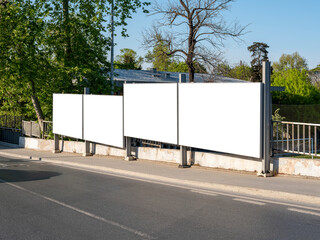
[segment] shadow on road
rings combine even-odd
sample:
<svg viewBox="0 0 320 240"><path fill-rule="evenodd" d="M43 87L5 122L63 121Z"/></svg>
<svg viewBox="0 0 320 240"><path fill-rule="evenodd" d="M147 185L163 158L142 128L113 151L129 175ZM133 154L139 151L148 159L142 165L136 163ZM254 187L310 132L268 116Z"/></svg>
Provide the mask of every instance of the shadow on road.
<svg viewBox="0 0 320 240"><path fill-rule="evenodd" d="M2 142L0 139L0 150L3 149L3 150L8 149L12 149L23 148L19 146L19 145L7 143L6 142Z"/></svg>
<svg viewBox="0 0 320 240"><path fill-rule="evenodd" d="M48 171L42 171L28 170L30 171L24 170L18 170L4 169L0 169L0 183L4 181L9 182L15 182L32 181L50 179L48 178L55 177L61 175L61 173Z"/></svg>

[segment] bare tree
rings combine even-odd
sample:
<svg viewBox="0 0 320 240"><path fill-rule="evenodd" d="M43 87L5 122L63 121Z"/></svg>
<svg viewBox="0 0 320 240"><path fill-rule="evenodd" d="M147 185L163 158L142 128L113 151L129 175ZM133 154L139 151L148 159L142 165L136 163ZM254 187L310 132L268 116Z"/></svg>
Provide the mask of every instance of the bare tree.
<svg viewBox="0 0 320 240"><path fill-rule="evenodd" d="M178 56L183 58L188 66L189 78L189 82L194 82L194 77L195 69L194 62L197 61L212 65L220 55L219 49L223 46L223 41L229 37L236 39L243 35L246 27L241 26L236 22L229 24L226 23L221 13L229 9L230 3L235 0L167 0L166 4L156 0L152 6L151 14L157 14L162 15L162 19L157 22L154 27L144 32L144 45L147 47L155 47L161 35L161 41L166 42L168 51L163 54L170 56Z"/></svg>

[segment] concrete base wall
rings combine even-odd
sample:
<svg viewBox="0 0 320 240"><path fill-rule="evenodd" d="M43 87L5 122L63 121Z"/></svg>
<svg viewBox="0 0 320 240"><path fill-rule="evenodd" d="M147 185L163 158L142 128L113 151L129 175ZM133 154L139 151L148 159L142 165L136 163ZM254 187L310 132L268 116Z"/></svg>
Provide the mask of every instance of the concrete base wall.
<svg viewBox="0 0 320 240"><path fill-rule="evenodd" d="M262 164L261 165L261 160L254 160L236 157L228 155L217 154L213 153L197 152L193 152L187 151L187 158L188 164L196 164L200 166L217 168L237 170L245 171L260 172ZM175 163L179 163L180 155L180 150L172 149L149 148L145 147L137 147L137 149L133 148L136 154L135 156L138 158L158 161L162 161Z"/></svg>
<svg viewBox="0 0 320 240"><path fill-rule="evenodd" d="M192 152L188 151L187 156L188 164L197 164L201 166L237 170L257 172L261 171L261 161L257 160L253 160L231 156L211 153L197 152ZM137 158L149 160L169 162L178 164L180 160L180 150L174 149L167 149L143 147L132 147L132 155L137 157ZM20 146L25 148L37 150L50 151L54 149L54 140L46 140L33 138L21 137L20 140ZM91 146L91 153L99 155L107 155L125 157L125 150L94 143ZM84 153L85 149L85 142L67 141L60 141L60 150L64 152L79 153Z"/></svg>
<svg viewBox="0 0 320 240"><path fill-rule="evenodd" d="M282 174L296 175L314 177L320 177L320 160L318 159L310 159L296 158L282 157L280 158L274 159L275 171Z"/></svg>
<svg viewBox="0 0 320 240"><path fill-rule="evenodd" d="M52 151L54 148L54 141L52 140L47 140L34 138L20 137L19 141L19 145L24 148L45 151ZM95 154L100 155L108 155L124 157L125 155L125 150L106 146L98 144L90 144L90 151ZM85 143L83 142L71 141L64 141L60 140L59 143L59 148L62 152L77 153L81 154L85 152Z"/></svg>
<svg viewBox="0 0 320 240"><path fill-rule="evenodd" d="M200 152L188 152L188 164L197 164L201 166L234 170L256 172L260 172L262 165L261 161L262 160L231 155L223 154ZM285 158L279 158L273 159L273 164L271 164L271 169L276 173L316 177L320 177L320 160L306 159ZM180 155L180 150L142 147L132 147L132 155L137 157L137 158L149 160L179 163ZM25 148L37 150L50 151L54 149L54 140L45 140L33 138L20 137L19 145ZM107 155L123 157L125 156L125 149L121 149L98 144L91 144L91 153L99 155ZM85 151L85 142L67 141L60 141L60 149L64 152L78 153L81 154Z"/></svg>
<svg viewBox="0 0 320 240"><path fill-rule="evenodd" d="M260 172L261 170L262 165L261 160L256 159L244 158L235 156L220 154L207 153L199 152L195 152L194 155L194 162L195 164L199 164L201 166L218 168L227 169L256 172Z"/></svg>
<svg viewBox="0 0 320 240"><path fill-rule="evenodd" d="M132 155L133 155L138 158L143 159L158 161L161 161L175 163L179 163L180 153L180 151L175 149L164 149L158 148L140 147L132 147Z"/></svg>

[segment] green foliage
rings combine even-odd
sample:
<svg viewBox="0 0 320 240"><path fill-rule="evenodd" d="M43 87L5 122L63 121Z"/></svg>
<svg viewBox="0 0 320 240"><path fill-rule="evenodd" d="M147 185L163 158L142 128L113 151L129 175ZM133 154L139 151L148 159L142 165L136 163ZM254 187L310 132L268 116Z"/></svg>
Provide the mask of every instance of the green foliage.
<svg viewBox="0 0 320 240"><path fill-rule="evenodd" d="M272 109L273 107L273 111L276 109L280 108L281 110L281 116L285 117L286 122L287 121L296 122L315 123L320 124L320 104L304 105L293 105L277 104L273 104Z"/></svg>
<svg viewBox="0 0 320 240"><path fill-rule="evenodd" d="M168 67L168 71L171 72L188 72L188 65L184 62L179 62L173 61ZM195 72L196 73L207 73L207 71L205 67L201 64L197 62L194 62Z"/></svg>
<svg viewBox="0 0 320 240"><path fill-rule="evenodd" d="M54 135L52 131L50 131L47 136L46 139L47 140L53 140L54 139Z"/></svg>
<svg viewBox="0 0 320 240"><path fill-rule="evenodd" d="M140 9L145 13L149 13L149 11L145 8L151 4L148 0L148 2L139 0L114 0L114 15L115 19L114 26L116 27L120 27L121 25L121 35L124 37L128 37L127 30L126 25L127 27L127 19L131 19L134 12L135 14L139 8ZM92 3L90 2L100 2L104 4L99 9L98 16L102 18L106 16L103 15L106 13L111 16L111 0L99 0L93 1L77 0L77 2L84 2L90 4ZM111 27L111 24L108 24L108 28L110 31Z"/></svg>
<svg viewBox="0 0 320 240"><path fill-rule="evenodd" d="M316 68L310 70L310 72L320 72L320 64L318 64Z"/></svg>
<svg viewBox="0 0 320 240"><path fill-rule="evenodd" d="M92 93L101 94L111 92L107 79L110 64L106 60L111 40L106 35L107 29L105 20L110 14L110 1L104 0L91 1L75 0L46 1L42 0L13 0L0 4L0 114L22 115L29 119L51 119L52 113L52 93L56 92L75 93L82 93L84 87L90 87ZM149 4L138 0L115 0L115 15L116 19L115 26L123 26L121 34L126 35L126 19L130 18L137 9Z"/></svg>
<svg viewBox="0 0 320 240"><path fill-rule="evenodd" d="M303 69L308 69L307 67L307 63L306 59L300 56L298 52L296 52L292 54L282 54L282 55L279 60L279 62L274 62L273 65L273 71L277 72L278 71L286 70L291 69L297 69L301 71Z"/></svg>
<svg viewBox="0 0 320 240"><path fill-rule="evenodd" d="M277 108L274 112L274 114L272 116L272 121L281 121L285 120L285 117L281 116L279 112L280 110L280 108ZM277 130L277 123L273 123L273 136L276 137L278 133L278 136L283 136L283 130L278 128Z"/></svg>
<svg viewBox="0 0 320 240"><path fill-rule="evenodd" d="M218 64L215 70L216 74L224 76L227 76L228 75L232 68L227 62L223 62L219 64Z"/></svg>
<svg viewBox="0 0 320 240"><path fill-rule="evenodd" d="M235 66L236 67L232 67L227 63L223 63L218 65L217 70L217 74L227 77L244 80L249 81L251 76L251 70L250 66L246 65L241 62L240 64Z"/></svg>
<svg viewBox="0 0 320 240"><path fill-rule="evenodd" d="M24 115L30 117L33 106L31 100L31 96L35 96L46 101L47 96L43 92L43 86L51 86L44 71L51 68L46 57L46 52L42 45L45 40L44 36L45 28L45 23L41 20L44 16L44 13L40 11L44 4L36 0L33 4L28 1L14 1L9 3L4 7L0 7L0 73L1 79L0 83L1 103L1 114L7 114Z"/></svg>
<svg viewBox="0 0 320 240"><path fill-rule="evenodd" d="M315 104L320 102L320 92L311 84L306 70L300 71L296 69L283 70L285 71L275 72L272 76L272 86L285 86L285 92L273 92L273 103L278 104Z"/></svg>
<svg viewBox="0 0 320 240"><path fill-rule="evenodd" d="M136 69L141 70L142 68L141 64L143 63L143 58L138 56L136 52L134 50L127 48L125 48L120 50L120 56L119 54L116 58L115 64L115 68L122 69Z"/></svg>
<svg viewBox="0 0 320 240"><path fill-rule="evenodd" d="M156 33L155 38L155 44L152 50L153 51L148 51L148 52L145 57L145 58L148 63L152 63L153 67L160 71L167 71L170 65L173 61L172 57L170 54L166 54L169 52L169 46L163 41L161 35Z"/></svg>
<svg viewBox="0 0 320 240"><path fill-rule="evenodd" d="M156 34L155 39L156 37L156 42L154 47L153 47L152 51L148 51L148 52L145 57L147 63L152 63L153 67L160 71L179 72L188 72L188 66L185 62L181 62L178 60L174 59L174 58L171 54L167 54L171 51L169 51L169 46L165 43L167 42L163 41L160 34ZM195 71L197 73L207 73L206 69L203 65L196 61L193 62L194 65Z"/></svg>
<svg viewBox="0 0 320 240"><path fill-rule="evenodd" d="M188 67L186 63L184 62L175 62L175 61L171 63L168 67L168 71L171 72L188 72Z"/></svg>
<svg viewBox="0 0 320 240"><path fill-rule="evenodd" d="M250 47L249 45L248 50L252 53L251 58L252 56L251 67L251 79L249 79L253 82L261 82L262 80L262 62L268 60L268 53L267 48L269 48L270 47L266 44L261 42L254 42Z"/></svg>
<svg viewBox="0 0 320 240"><path fill-rule="evenodd" d="M274 112L274 114L272 116L272 121L282 121L286 118L284 117L282 117L279 112L280 110L280 108L277 108Z"/></svg>
<svg viewBox="0 0 320 240"><path fill-rule="evenodd" d="M249 81L251 76L251 68L249 66L245 65L237 65L239 66L235 66L230 72L230 76L228 77L244 80Z"/></svg>

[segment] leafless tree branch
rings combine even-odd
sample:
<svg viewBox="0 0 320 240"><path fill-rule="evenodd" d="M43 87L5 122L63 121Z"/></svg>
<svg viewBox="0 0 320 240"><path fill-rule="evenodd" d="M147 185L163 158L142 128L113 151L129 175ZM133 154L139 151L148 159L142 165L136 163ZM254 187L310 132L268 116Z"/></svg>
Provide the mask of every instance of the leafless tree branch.
<svg viewBox="0 0 320 240"><path fill-rule="evenodd" d="M194 81L194 62L197 61L211 65L215 63L215 59L219 59L221 54L219 48L223 47L223 41L228 38L232 38L236 40L246 33L247 26L241 26L237 22L227 25L221 13L229 9L230 5L234 0L167 0L165 4L161 1L154 0L153 9L150 15L159 15L163 16L156 26L144 34L144 45L148 47L153 47L160 35L162 41L168 45L168 50L167 54L172 56L179 53L185 56L189 71L189 81ZM177 33L183 26L187 27L184 31L186 35Z"/></svg>

